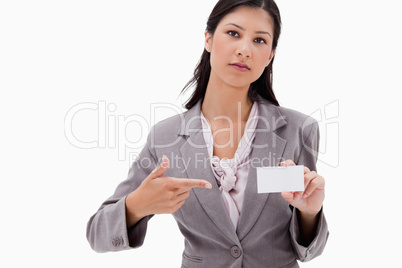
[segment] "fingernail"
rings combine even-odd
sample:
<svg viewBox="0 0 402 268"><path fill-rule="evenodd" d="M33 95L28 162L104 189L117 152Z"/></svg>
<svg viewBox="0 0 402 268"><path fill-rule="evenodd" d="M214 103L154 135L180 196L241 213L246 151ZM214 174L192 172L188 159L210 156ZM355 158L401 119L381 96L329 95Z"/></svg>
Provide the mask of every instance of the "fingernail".
<svg viewBox="0 0 402 268"><path fill-rule="evenodd" d="M203 186L208 189L212 189L212 185L209 183L207 183Z"/></svg>
<svg viewBox="0 0 402 268"><path fill-rule="evenodd" d="M167 167L168 161L168 159L166 155L163 155L162 158L161 166L164 168Z"/></svg>
<svg viewBox="0 0 402 268"><path fill-rule="evenodd" d="M303 196L303 198L307 198L308 196L308 194L306 192Z"/></svg>

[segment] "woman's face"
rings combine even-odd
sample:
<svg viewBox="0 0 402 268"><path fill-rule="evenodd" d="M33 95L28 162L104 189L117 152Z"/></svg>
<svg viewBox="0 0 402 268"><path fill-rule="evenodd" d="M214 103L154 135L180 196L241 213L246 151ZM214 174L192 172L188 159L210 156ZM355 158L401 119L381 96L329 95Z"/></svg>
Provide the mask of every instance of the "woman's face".
<svg viewBox="0 0 402 268"><path fill-rule="evenodd" d="M213 36L207 31L205 37L205 49L210 52L211 74L210 79L215 79L215 82L222 83L235 87L249 87L249 85L260 77L266 66L268 66L274 55L274 51L272 50L273 22L270 16L265 10L246 7L243 6L236 9L224 17L219 23Z"/></svg>

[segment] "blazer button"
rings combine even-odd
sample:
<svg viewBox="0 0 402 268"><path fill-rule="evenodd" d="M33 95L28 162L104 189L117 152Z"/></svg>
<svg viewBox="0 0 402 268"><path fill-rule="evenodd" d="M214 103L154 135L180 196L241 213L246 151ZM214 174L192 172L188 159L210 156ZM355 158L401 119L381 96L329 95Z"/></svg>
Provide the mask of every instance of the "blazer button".
<svg viewBox="0 0 402 268"><path fill-rule="evenodd" d="M118 247L123 245L124 243L124 239L121 237L117 237L112 240L112 244L114 247Z"/></svg>
<svg viewBox="0 0 402 268"><path fill-rule="evenodd" d="M231 249L231 255L236 258L239 258L240 257L242 253L239 247L237 246L233 246Z"/></svg>

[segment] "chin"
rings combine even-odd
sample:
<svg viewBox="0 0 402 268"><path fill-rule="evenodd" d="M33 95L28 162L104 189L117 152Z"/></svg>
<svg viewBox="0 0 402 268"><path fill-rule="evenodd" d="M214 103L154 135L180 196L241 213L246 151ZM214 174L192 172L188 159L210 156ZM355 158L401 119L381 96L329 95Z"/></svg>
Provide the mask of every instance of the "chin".
<svg viewBox="0 0 402 268"><path fill-rule="evenodd" d="M233 80L227 84L234 88L242 89L246 88L248 89L251 84L251 82L247 81L248 82L240 81L238 82Z"/></svg>

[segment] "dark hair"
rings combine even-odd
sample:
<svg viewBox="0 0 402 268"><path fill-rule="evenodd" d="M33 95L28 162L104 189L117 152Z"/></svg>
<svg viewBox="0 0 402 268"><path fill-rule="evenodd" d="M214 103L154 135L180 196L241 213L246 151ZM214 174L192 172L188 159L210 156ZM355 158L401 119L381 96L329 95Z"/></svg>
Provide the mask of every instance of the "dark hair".
<svg viewBox="0 0 402 268"><path fill-rule="evenodd" d="M208 19L206 31L207 31L213 35L220 21L237 7L244 6L255 8L261 8L268 12L273 20L274 24L274 30L272 46L272 50L276 49L281 30L281 19L279 10L276 4L273 0L219 0L212 11ZM204 49L203 53L199 62L195 69L193 78L186 84L181 93L185 92L189 88L196 83L196 87L193 93L185 105L185 109L191 109L199 100L204 98L211 70L210 59L210 53ZM260 77L249 86L248 97L251 101L257 101L257 94L279 107L279 104L272 89L273 73L272 67L274 60L274 56L269 64L265 69Z"/></svg>

